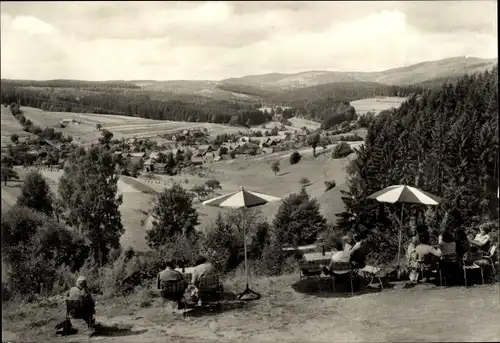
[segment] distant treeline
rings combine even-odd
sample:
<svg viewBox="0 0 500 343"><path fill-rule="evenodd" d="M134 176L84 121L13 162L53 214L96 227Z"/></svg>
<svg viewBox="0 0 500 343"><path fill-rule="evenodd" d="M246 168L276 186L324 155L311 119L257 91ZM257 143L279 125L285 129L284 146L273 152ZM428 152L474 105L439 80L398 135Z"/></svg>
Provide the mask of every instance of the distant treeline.
<svg viewBox="0 0 500 343"><path fill-rule="evenodd" d="M22 106L33 107L48 111L67 112L76 112L133 116L152 119L163 120L199 122L210 122L224 124L229 123L237 125L242 124L259 125L270 120L270 116L257 110L250 104L218 100L208 101L202 104L177 100L164 101L151 99L146 94L131 92L126 93L104 92L78 92L74 90L57 92L44 88L28 88L16 86L10 83L4 83L1 89L1 102L5 104L18 103Z"/></svg>
<svg viewBox="0 0 500 343"><path fill-rule="evenodd" d="M140 87L132 83L124 81L93 81L71 80L66 80L62 79L56 80L45 80L41 81L27 80L13 80L1 79L2 85L7 84L23 87L39 87L62 88L76 88L99 89L106 90L115 88L124 89L140 89Z"/></svg>

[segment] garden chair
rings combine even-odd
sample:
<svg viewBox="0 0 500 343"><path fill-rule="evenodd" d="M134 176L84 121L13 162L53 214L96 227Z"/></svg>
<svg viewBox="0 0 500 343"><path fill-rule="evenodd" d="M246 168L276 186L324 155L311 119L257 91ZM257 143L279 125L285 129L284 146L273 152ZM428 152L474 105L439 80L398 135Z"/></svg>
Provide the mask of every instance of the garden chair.
<svg viewBox="0 0 500 343"><path fill-rule="evenodd" d="M352 266L350 262L331 262L330 267L330 272L332 273L333 289L335 293L335 285L336 275L343 275L348 274L350 283L351 295L352 297L353 293L353 279L352 281L353 273Z"/></svg>
<svg viewBox="0 0 500 343"><path fill-rule="evenodd" d="M444 253L438 263L438 269L440 281L440 285L443 286L443 280L444 280L445 285L446 283L447 278L450 274L455 275L457 268L457 256L456 252L452 252L450 253ZM443 271L447 272L446 273L445 277L443 278ZM450 272L451 269L451 273Z"/></svg>
<svg viewBox="0 0 500 343"><path fill-rule="evenodd" d="M198 298L203 302L217 301L217 307L220 308L221 302L223 299L223 294L224 290L222 285L220 281L219 275L212 275L210 276L202 277L199 284L198 291Z"/></svg>
<svg viewBox="0 0 500 343"><path fill-rule="evenodd" d="M385 275L385 272L383 268L381 268L373 266L368 266L368 265L358 271L368 282L366 287L368 287L372 285L374 280L377 279L380 285L382 291L383 290L384 290L383 286L382 277L386 276Z"/></svg>
<svg viewBox="0 0 500 343"><path fill-rule="evenodd" d="M83 299L79 300L65 300L66 310L66 319L71 321L71 318L76 319L80 319L84 320L88 328L93 328L95 320L94 317L94 308L93 304L90 299Z"/></svg>
<svg viewBox="0 0 500 343"><path fill-rule="evenodd" d="M482 255L481 257L478 253L471 253L473 254L466 253L463 258L462 262L462 266L464 278L465 286L466 287L468 286L467 277L467 271L474 270L480 270L481 278L483 286L484 284L484 272L482 267L477 264L476 265L476 261L481 260ZM475 262L470 263L468 262L473 261Z"/></svg>
<svg viewBox="0 0 500 343"><path fill-rule="evenodd" d="M436 257L432 256L428 256L425 260L421 260L417 261L417 268L419 276L417 280L423 281L424 278L430 274L435 274L433 275L439 274L440 269L438 260L436 262Z"/></svg>
<svg viewBox="0 0 500 343"><path fill-rule="evenodd" d="M186 284L184 280L178 280L174 281L161 281L159 289L164 300L178 301L179 299L185 301L185 297L184 293L186 288ZM185 317L187 312L186 306L184 306L183 311L183 317Z"/></svg>
<svg viewBox="0 0 500 343"><path fill-rule="evenodd" d="M485 254L479 259L473 262L478 266L483 270L489 266L492 266L493 276L496 272L494 257L496 252L496 247L495 245L491 245L489 250L487 254Z"/></svg>

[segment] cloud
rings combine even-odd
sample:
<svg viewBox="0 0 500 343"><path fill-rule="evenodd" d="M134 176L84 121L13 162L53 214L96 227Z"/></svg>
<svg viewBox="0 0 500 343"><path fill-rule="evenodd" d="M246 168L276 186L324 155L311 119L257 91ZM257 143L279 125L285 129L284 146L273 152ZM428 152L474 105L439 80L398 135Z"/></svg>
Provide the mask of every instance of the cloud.
<svg viewBox="0 0 500 343"><path fill-rule="evenodd" d="M449 2L298 2L124 2L119 4L111 2L88 2L34 3L27 6L22 3L2 3L1 58L1 71L4 78L52 79L59 78L96 79L215 79L271 72L296 72L308 70L374 71L398 67L424 61L463 55L482 57L497 57L496 1Z"/></svg>

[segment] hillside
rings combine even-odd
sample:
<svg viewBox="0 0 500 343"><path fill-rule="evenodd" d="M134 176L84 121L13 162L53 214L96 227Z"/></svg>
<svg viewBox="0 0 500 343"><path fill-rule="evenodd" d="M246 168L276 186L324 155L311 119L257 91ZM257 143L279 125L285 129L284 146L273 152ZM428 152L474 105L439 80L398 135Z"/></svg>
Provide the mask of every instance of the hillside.
<svg viewBox="0 0 500 343"><path fill-rule="evenodd" d="M430 80L436 78L445 78L457 76L467 73L481 72L491 68L498 63L498 59L483 59L471 57L456 57L441 60L424 62L405 67L397 68L379 72L361 72L357 71L347 72L325 71L309 71L293 74L271 74L248 76L240 78L233 78L220 81L227 84L245 85L276 90L293 89L313 86L330 83L367 82L375 82L388 85L397 85L418 83Z"/></svg>
<svg viewBox="0 0 500 343"><path fill-rule="evenodd" d="M178 80L166 81L144 80L114 81L95 82L72 80L31 81L27 80L10 80L2 79L2 86L9 85L26 89L51 91L50 95L64 95L65 101L73 101L70 95L86 99L87 103L80 104L97 107L91 99L95 91L103 92L117 96L125 97L135 104L139 100L168 101L178 100L203 106L214 106L206 101L226 101L251 104L257 102L280 103L299 102L324 97L334 97L338 100L357 100L374 96L408 96L411 89L402 90L394 87L404 85L415 85L419 87L426 87L468 73L480 72L491 68L498 63L498 59L483 59L471 57L456 57L441 60L424 62L404 67L377 72L368 72L306 71L293 74L275 73L231 78L218 81L210 80ZM117 111L123 114L128 111L127 107L117 109L106 106L103 111ZM197 112L190 106L184 105L183 111ZM218 107L223 108L228 106L221 103ZM59 89L55 94L52 90ZM2 96L7 95L2 91Z"/></svg>

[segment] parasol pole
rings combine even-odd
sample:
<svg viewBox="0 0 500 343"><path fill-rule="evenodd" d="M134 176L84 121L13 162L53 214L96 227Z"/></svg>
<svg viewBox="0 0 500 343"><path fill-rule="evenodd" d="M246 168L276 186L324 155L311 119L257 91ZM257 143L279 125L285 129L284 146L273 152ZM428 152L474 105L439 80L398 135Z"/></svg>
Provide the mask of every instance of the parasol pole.
<svg viewBox="0 0 500 343"><path fill-rule="evenodd" d="M246 287L248 290L249 286L249 280L248 269L247 250L247 244L246 229L245 224L243 228L244 242L244 249L245 267L245 273Z"/></svg>
<svg viewBox="0 0 500 343"><path fill-rule="evenodd" d="M398 253L397 257L398 265L398 269L400 266L400 261L401 243L402 239L403 223L404 204L402 201L402 206L400 223L400 227L398 241Z"/></svg>

